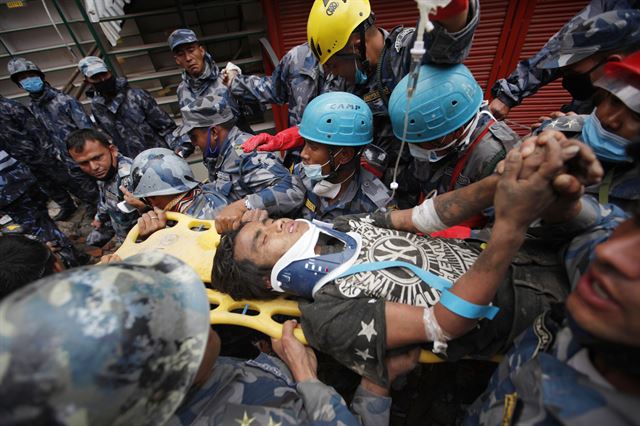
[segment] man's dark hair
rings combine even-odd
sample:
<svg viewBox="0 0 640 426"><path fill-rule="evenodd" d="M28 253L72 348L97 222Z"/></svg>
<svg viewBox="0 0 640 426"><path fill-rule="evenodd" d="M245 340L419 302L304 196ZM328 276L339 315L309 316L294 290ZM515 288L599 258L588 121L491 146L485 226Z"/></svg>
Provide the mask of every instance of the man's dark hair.
<svg viewBox="0 0 640 426"><path fill-rule="evenodd" d="M70 133L66 141L67 151L74 151L79 153L83 151L85 145L88 140L95 140L108 149L112 144L108 137L103 133L94 129L79 129Z"/></svg>
<svg viewBox="0 0 640 426"><path fill-rule="evenodd" d="M211 284L213 288L223 293L230 295L234 300L247 299L269 300L277 298L278 294L267 288L267 280L270 278L271 268L257 265L253 262L246 260L237 261L234 257L234 247L235 239L242 228L242 226L239 230L233 231L223 236L216 250L212 269Z"/></svg>
<svg viewBox="0 0 640 426"><path fill-rule="evenodd" d="M234 127L236 123L236 119L235 118L231 118L231 119L223 123L219 124L219 126L228 131L229 131Z"/></svg>
<svg viewBox="0 0 640 426"><path fill-rule="evenodd" d="M22 235L2 235L0 238L0 300L14 291L36 280L53 273L55 260L54 256L45 244Z"/></svg>

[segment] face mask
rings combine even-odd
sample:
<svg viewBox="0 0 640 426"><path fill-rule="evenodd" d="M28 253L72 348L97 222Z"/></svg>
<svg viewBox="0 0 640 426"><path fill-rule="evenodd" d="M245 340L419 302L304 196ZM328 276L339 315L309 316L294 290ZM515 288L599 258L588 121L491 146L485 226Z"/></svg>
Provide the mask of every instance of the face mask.
<svg viewBox="0 0 640 426"><path fill-rule="evenodd" d="M306 176L312 181L320 181L330 176L330 174L326 175L322 174L322 168L326 165L330 163L330 159L322 165L316 164L306 164L303 162L301 163ZM330 154L332 158L339 153L342 148L340 148L337 152Z"/></svg>
<svg viewBox="0 0 640 426"><path fill-rule="evenodd" d="M204 159L210 158L214 158L217 156L219 149L219 145L217 137L214 140L215 149L211 150L211 140L212 142L211 134L212 128L209 128L207 133L206 150L204 154Z"/></svg>
<svg viewBox="0 0 640 426"><path fill-rule="evenodd" d="M117 93L116 84L116 78L112 76L112 77L106 80L93 84L95 90L103 96L107 97L111 97Z"/></svg>
<svg viewBox="0 0 640 426"><path fill-rule="evenodd" d="M596 89L592 84L590 74L608 60L605 59L596 64L596 65L586 72L578 74L568 75L563 76L562 84L563 88L571 94L573 98L579 101L583 101L588 99L595 93Z"/></svg>
<svg viewBox="0 0 640 426"><path fill-rule="evenodd" d="M321 197L332 199L337 196L341 188L342 184L352 177L355 173L355 171L342 181L338 183L333 183L326 180L322 180L315 185L312 192Z"/></svg>
<svg viewBox="0 0 640 426"><path fill-rule="evenodd" d="M429 150L421 147L413 143L409 143L409 150L412 156L418 160L434 163L446 157L450 152L449 148L456 146L461 150L469 144L471 136L476 127L479 120L480 116L484 114L491 115L488 111L481 111L465 128L462 135L466 135L461 139L455 139L448 144L435 150Z"/></svg>
<svg viewBox="0 0 640 426"><path fill-rule="evenodd" d="M603 161L618 163L627 162L633 161L626 153L625 148L632 142L604 129L600 121L596 115L597 107L585 121L582 131L582 137L585 143L591 147L598 158Z"/></svg>
<svg viewBox="0 0 640 426"><path fill-rule="evenodd" d="M34 76L30 77L24 79L20 81L20 85L21 85L23 89L30 93L38 93L42 91L44 86L44 82L41 77Z"/></svg>

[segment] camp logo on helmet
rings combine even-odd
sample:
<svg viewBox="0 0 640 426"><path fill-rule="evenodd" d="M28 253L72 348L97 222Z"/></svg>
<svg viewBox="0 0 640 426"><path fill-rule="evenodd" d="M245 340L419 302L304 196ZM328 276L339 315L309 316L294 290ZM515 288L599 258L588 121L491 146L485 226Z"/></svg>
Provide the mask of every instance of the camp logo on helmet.
<svg viewBox="0 0 640 426"><path fill-rule="evenodd" d="M332 2L327 6L327 1L324 2L326 9L326 14L329 16L333 15L339 5L338 3L334 1Z"/></svg>
<svg viewBox="0 0 640 426"><path fill-rule="evenodd" d="M334 103L329 105L329 109L334 110L357 110L361 109L361 106L353 104L338 103Z"/></svg>

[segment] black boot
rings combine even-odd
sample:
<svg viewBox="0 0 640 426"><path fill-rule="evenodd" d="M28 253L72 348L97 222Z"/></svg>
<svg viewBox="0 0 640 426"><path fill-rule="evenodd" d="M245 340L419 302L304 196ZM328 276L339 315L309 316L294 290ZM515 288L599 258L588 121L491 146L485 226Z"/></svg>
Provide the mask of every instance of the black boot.
<svg viewBox="0 0 640 426"><path fill-rule="evenodd" d="M59 212L54 216L51 218L55 221L64 221L69 219L73 214L76 210L77 208L76 204L72 202L61 206Z"/></svg>

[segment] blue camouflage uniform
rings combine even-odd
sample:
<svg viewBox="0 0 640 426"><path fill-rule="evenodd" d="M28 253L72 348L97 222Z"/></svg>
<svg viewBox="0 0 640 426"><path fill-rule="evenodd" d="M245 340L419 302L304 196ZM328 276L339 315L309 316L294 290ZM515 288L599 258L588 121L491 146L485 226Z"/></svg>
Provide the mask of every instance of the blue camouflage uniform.
<svg viewBox="0 0 640 426"><path fill-rule="evenodd" d="M393 208L395 204L387 187L375 176L364 168L359 168L353 179L349 182L347 190L342 193L338 199L329 203L327 198L321 197L312 192L313 188L317 182L313 182L305 174L301 162L295 166L294 174L300 177L306 189L306 197L299 216L310 221L314 219L322 221L330 221L340 216L351 214L370 213L382 209Z"/></svg>
<svg viewBox="0 0 640 426"><path fill-rule="evenodd" d="M401 143L394 136L388 115L388 101L393 90L403 77L409 73L411 60L410 51L413 46L416 36L416 28L404 28L400 26L395 28L389 32L380 28L384 36L384 46L374 75L369 77L367 82L354 88L340 88L330 77L325 84L323 92L342 90L350 92L362 98L370 107L374 116L374 137L373 144L382 149L388 154L386 164L381 167L383 169L394 162ZM470 17L466 26L461 30L455 33L449 33L438 22L434 22L434 30L426 34L424 39L426 51L422 63L451 64L462 63L469 54L475 30L479 22L480 6L478 0L470 0L468 12Z"/></svg>
<svg viewBox="0 0 640 426"><path fill-rule="evenodd" d="M319 94L324 84L324 76L318 62L307 42L294 47L285 54L277 65L271 76L239 75L233 79L230 89L233 96L248 101L257 101L264 104L288 104L288 110L289 126L297 125L301 120L305 108L309 101Z"/></svg>
<svg viewBox="0 0 640 426"><path fill-rule="evenodd" d="M246 198L253 209L265 209L273 216L282 216L295 211L302 205L305 191L304 186L299 178L291 174L273 153L255 151L250 153L245 153L242 148L242 144L252 136L234 126L221 146L217 156L206 158L205 163L209 172L209 179L220 194L226 197L229 203Z"/></svg>
<svg viewBox="0 0 640 426"><path fill-rule="evenodd" d="M98 194L95 182L81 171L79 167L70 156L66 147L66 139L72 131L85 128L92 128L93 124L78 100L52 87L46 83L43 92L38 94L30 94L30 101L29 108L41 124L47 131L68 167L73 184L72 193L85 202L92 206L96 205L98 201Z"/></svg>
<svg viewBox="0 0 640 426"><path fill-rule="evenodd" d="M210 183L200 184L177 198L175 204L171 203L169 208L165 210L181 213L199 219L210 220L214 220L221 209L225 207L228 203L227 199L218 192L214 185Z"/></svg>
<svg viewBox="0 0 640 426"><path fill-rule="evenodd" d="M478 398L470 408L465 423L469 425L488 424L572 425L589 424L632 424L638 422L638 397L617 390L598 381L593 380L593 376L577 366L579 357L588 360L588 350L580 345L566 321L562 310L552 309L536 319L532 327L521 335L494 374L485 393ZM590 205L591 217L585 218L582 226L578 220L570 228L574 232L582 227L583 233L579 238L573 240L565 256L567 272L576 281L586 270L593 256L596 245L607 239L611 233L625 218L625 214L614 205L602 206L583 198ZM553 229L554 233L567 233L567 228L563 226Z"/></svg>
<svg viewBox="0 0 640 426"><path fill-rule="evenodd" d="M146 149L160 147L175 147L181 142L172 135L177 126L171 118L156 102L152 95L143 89L130 87L125 78L118 78L116 83L117 93L114 98L108 100L93 90L87 91L87 96L92 100L92 113L98 125L110 136L120 152L127 157L133 158L138 154Z"/></svg>
<svg viewBox="0 0 640 426"><path fill-rule="evenodd" d="M619 163L612 163L600 160L605 172L605 176L602 183L585 188L585 191L598 198L602 204L611 203L615 204L625 210L630 210L640 198L640 174L637 167L632 164L627 162ZM544 123L535 131L536 135L544 130L553 130L563 132L567 137L580 140L588 144L582 131L584 126L585 120L589 119L590 115L566 115Z"/></svg>
<svg viewBox="0 0 640 426"><path fill-rule="evenodd" d="M10 155L7 151L0 149L0 210L10 216L15 222L21 226L26 234L32 235L44 243L52 242L60 249L59 253L67 267L78 266L79 262L74 248L71 242L57 227L54 221L49 217L46 204L47 198L38 187L36 178L26 166Z"/></svg>
<svg viewBox="0 0 640 426"><path fill-rule="evenodd" d="M517 106L526 98L534 94L542 87L560 77L562 72L560 66L549 68L542 68L538 66L552 59L557 55L564 36L589 19L602 13L614 10L640 8L640 3L636 0L594 0L577 14L549 39L542 49L532 57L519 62L515 70L506 78L497 80L492 89L492 96L498 99L510 108ZM589 112L593 105L590 101L586 105L577 105L579 112Z"/></svg>
<svg viewBox="0 0 640 426"><path fill-rule="evenodd" d="M137 222L139 215L137 211L126 213L122 212L116 205L124 200L124 195L120 189L121 185L131 191L130 175L132 160L119 153L117 155L117 171L110 180L106 181L97 180L97 183L100 195L100 201L97 207L97 211L96 218L104 224L108 221L115 232L117 243L122 243L129 231Z"/></svg>
<svg viewBox="0 0 640 426"><path fill-rule="evenodd" d="M0 96L0 126L3 130L0 134L0 149L4 149L20 162L29 167L32 173L37 177L39 184L45 193L50 197L62 208L73 205L73 201L65 189L71 187L67 167L61 159L60 153L47 136L47 133L26 107L15 101Z"/></svg>
<svg viewBox="0 0 640 426"><path fill-rule="evenodd" d="M292 426L297 425L325 425L329 424L354 425L388 425L391 399L374 395L359 387L354 396L351 413L340 395L332 388L317 380L312 380L296 383L286 365L278 359L261 353L256 359L247 361L238 359L221 357L217 360L210 377L203 386L190 392L172 418L168 421L167 426L183 426L200 424L225 426L243 424Z"/></svg>

